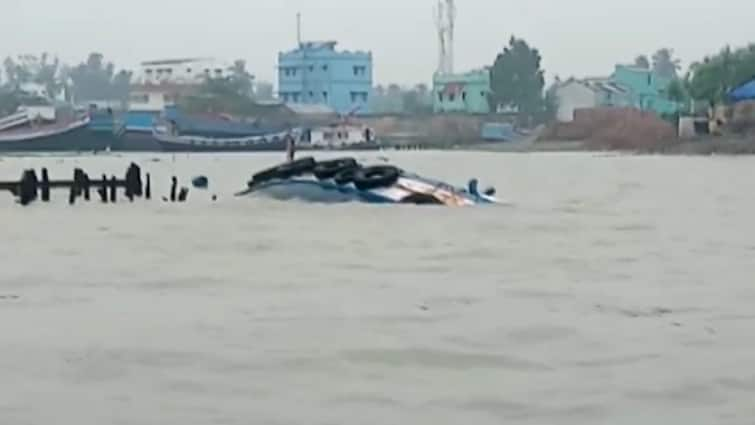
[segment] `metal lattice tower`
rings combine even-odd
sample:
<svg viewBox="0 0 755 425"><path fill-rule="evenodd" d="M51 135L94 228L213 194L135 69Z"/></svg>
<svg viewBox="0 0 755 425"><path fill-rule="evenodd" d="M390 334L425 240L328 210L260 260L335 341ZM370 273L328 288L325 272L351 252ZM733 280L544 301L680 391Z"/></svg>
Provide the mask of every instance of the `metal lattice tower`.
<svg viewBox="0 0 755 425"><path fill-rule="evenodd" d="M439 41L439 60L437 72L440 74L448 74L453 73L454 67L454 39L456 11L454 0L439 0L436 8L435 15Z"/></svg>

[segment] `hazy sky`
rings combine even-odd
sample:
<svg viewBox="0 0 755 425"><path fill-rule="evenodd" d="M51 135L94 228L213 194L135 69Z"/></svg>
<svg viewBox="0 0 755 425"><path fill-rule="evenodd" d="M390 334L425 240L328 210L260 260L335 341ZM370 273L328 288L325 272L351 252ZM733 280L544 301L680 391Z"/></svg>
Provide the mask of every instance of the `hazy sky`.
<svg viewBox="0 0 755 425"><path fill-rule="evenodd" d="M294 47L296 38L296 11L302 12L304 39L338 39L341 48L371 50L374 54L376 83L397 82L403 84L430 81L437 62L437 39L432 12L436 0L33 0L0 0L3 6L0 16L0 55L48 51L56 53L66 62L79 62L91 51L100 51L120 66L132 67L142 60L192 56L210 56L225 60L246 59L252 72L261 79L272 80L275 75L277 52ZM725 44L740 45L755 40L755 1L751 0L517 0L457 0L456 69L462 70L491 64L496 54L513 34L524 38L541 50L548 75L561 77L609 74L615 62L630 61L639 53L650 53L660 47L673 47L685 64L716 51Z"/></svg>

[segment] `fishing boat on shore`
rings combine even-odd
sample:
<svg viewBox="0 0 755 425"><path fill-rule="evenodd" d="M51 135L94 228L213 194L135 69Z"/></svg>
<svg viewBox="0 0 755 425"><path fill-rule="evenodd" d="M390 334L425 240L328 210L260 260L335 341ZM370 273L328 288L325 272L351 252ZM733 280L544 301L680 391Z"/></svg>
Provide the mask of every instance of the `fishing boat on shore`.
<svg viewBox="0 0 755 425"><path fill-rule="evenodd" d="M190 135L172 134L160 128L154 128L153 136L160 146L162 151L171 152L247 152L284 151L289 137L300 138L300 132L294 131L259 131L259 134L245 137L218 138Z"/></svg>
<svg viewBox="0 0 755 425"><path fill-rule="evenodd" d="M115 140L113 132L113 115L104 111L79 111L69 105L57 105L45 99L37 98L26 102L18 108L16 112L0 119L0 151L11 152L30 152L47 151L51 152L66 151L100 151L109 149Z"/></svg>
<svg viewBox="0 0 755 425"><path fill-rule="evenodd" d="M392 165L385 164L365 166L352 157L319 162L308 156L307 158L281 164L255 174L249 182L247 188L236 196L264 196L280 200L290 200L294 199L319 203L361 202L379 204L409 204L459 206L469 206L502 203L495 196L495 189L491 188L482 193L478 192L478 183L476 179L472 179L466 188L460 188L441 181L427 178Z"/></svg>
<svg viewBox="0 0 755 425"><path fill-rule="evenodd" d="M158 143L162 151L177 152L232 152L285 151L288 139L294 138L298 150L375 150L381 148L373 136L373 130L367 127L338 120L318 125L311 123L297 115L289 115L282 119L278 117L265 117L268 119L241 119L226 115L198 114L186 114L175 108L166 108L160 119L156 121L152 128L152 136Z"/></svg>

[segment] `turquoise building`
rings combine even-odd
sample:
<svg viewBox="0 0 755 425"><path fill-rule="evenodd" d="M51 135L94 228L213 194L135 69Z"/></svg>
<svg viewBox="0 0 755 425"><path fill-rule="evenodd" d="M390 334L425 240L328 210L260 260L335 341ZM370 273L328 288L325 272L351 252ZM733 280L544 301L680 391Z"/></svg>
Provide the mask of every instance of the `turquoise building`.
<svg viewBox="0 0 755 425"><path fill-rule="evenodd" d="M442 74L436 73L433 80L433 109L435 113L455 113L478 114L486 114L490 112L489 98L491 93L491 78L490 71L488 68L460 74Z"/></svg>
<svg viewBox="0 0 755 425"><path fill-rule="evenodd" d="M292 51L279 53L278 64L278 96L284 103L307 104L324 104L342 114L366 114L370 112L368 107L373 85L373 64L371 52L336 51L337 41L326 42L304 42Z"/></svg>
<svg viewBox="0 0 755 425"><path fill-rule="evenodd" d="M622 87L629 93L631 105L642 110L655 112L660 115L677 113L681 105L668 99L668 88L671 83L670 79L663 78L648 69L633 66L621 65L617 65L611 79L613 83Z"/></svg>

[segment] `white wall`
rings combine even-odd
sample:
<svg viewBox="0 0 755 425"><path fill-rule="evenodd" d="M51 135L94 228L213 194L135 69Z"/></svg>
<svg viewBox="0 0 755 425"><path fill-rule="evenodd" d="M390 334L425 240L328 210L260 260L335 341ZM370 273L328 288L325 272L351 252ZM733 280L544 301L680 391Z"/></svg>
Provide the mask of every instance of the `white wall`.
<svg viewBox="0 0 755 425"><path fill-rule="evenodd" d="M191 60L178 63L158 64L142 64L134 82L138 84L158 84L162 83L185 84L200 84L206 76L217 78L221 78L229 75L230 67L228 64L213 60Z"/></svg>
<svg viewBox="0 0 755 425"><path fill-rule="evenodd" d="M129 105L129 110L150 111L162 111L167 106L175 104L175 96L169 93L160 90L150 91L134 91L130 94Z"/></svg>
<svg viewBox="0 0 755 425"><path fill-rule="evenodd" d="M561 122L572 122L574 119L574 111L581 108L592 108L598 106L598 97L595 91L578 82L568 82L556 89L556 95L558 99L558 106L557 119Z"/></svg>
<svg viewBox="0 0 755 425"><path fill-rule="evenodd" d="M311 131L311 144L315 146L334 146L349 145L365 143L365 130L367 127L362 126L345 125L341 126L316 128Z"/></svg>

